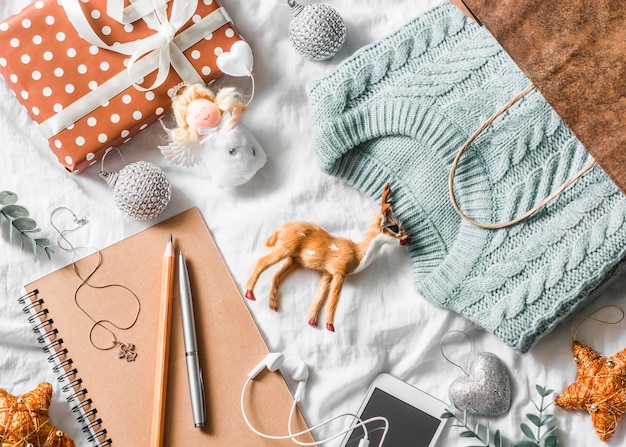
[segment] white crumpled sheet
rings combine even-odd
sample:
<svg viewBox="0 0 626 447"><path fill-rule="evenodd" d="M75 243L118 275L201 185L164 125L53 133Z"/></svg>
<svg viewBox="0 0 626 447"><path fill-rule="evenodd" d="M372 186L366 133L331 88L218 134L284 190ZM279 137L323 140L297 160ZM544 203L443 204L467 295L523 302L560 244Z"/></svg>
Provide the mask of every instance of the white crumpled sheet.
<svg viewBox="0 0 626 447"><path fill-rule="evenodd" d="M294 51L288 42L289 9L273 0L222 1L253 50L257 93L243 121L260 141L268 155L268 163L250 183L233 190L217 190L201 171L172 167L163 160L156 146L165 142L162 127L155 124L121 148L128 162L147 160L163 166L173 186L173 199L160 220L196 205L200 209L241 291L257 259L268 252L263 242L281 223L297 220L313 221L337 235L359 239L380 206L346 184L321 172L312 151L311 125L304 83L327 72L360 47L377 41L441 1L334 0L328 2L344 16L348 31L347 43L337 56L326 62L309 62ZM442 358L440 339L451 330L464 330L473 340L475 350L495 352L507 366L512 379L513 408L506 415L488 420L510 441L521 440L520 423L525 422L525 414L535 411L529 399L537 397L534 384L542 384L559 391L575 379L575 367L570 354L571 341L569 320L539 341L528 353L521 356L492 335L475 327L462 317L428 302L414 291L407 252L401 247L387 247L368 269L346 280L336 317L336 333L307 326L307 310L312 301L320 275L313 271L298 271L281 286L281 311L269 311L267 300L271 271L262 276L256 288L257 302L247 302L270 349L303 359L309 365L310 375L301 408L311 426L340 413L356 411L372 379L380 372L388 372L447 402L447 386L463 372ZM103 248L151 224L128 221L117 211L106 183L99 177L96 165L80 175L70 175L62 168L4 82L0 82L0 190L13 190L41 226L43 236L55 237L48 220L53 209L65 205L90 222L73 236L75 244ZM74 438L79 447L89 446L74 417L17 301L23 285L72 261L70 255L58 249L51 262L9 242L6 222L0 222L0 386L20 395L44 380L52 382L56 392L50 413L55 424ZM554 410L562 446L585 447L600 445L587 414L566 412L558 408ZM615 327L589 321L579 332L579 338L603 354L610 356L626 346L625 322ZM623 275L600 295L590 309L613 303L624 304ZM459 429L446 427L439 446L477 444L458 437ZM463 365L469 352L468 345L446 344L448 357ZM20 10L29 0L0 1L0 20ZM619 426L611 445L622 445L626 439L626 421ZM317 432L320 439L334 433L342 424L338 422ZM252 365L261 359L244 359Z"/></svg>

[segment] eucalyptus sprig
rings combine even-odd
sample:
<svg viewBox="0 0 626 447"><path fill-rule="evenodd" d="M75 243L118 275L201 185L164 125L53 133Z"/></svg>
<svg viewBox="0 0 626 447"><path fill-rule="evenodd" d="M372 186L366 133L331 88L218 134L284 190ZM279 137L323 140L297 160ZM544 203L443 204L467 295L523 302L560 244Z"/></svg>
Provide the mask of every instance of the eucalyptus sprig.
<svg viewBox="0 0 626 447"><path fill-rule="evenodd" d="M552 394L553 390L544 387L536 384L536 389L541 399L539 404L531 400L539 414L528 413L526 416L531 423L537 430L533 430L527 423L520 423L520 429L526 439L520 441L509 445L512 447L557 447L560 441L556 435L557 425L548 426L554 419L554 415L545 413L553 402L546 403L545 398ZM457 415L455 411L449 409L440 416L445 419L453 419L457 422L451 425L463 429L459 435L461 438L474 438L483 444L471 446L472 447L505 447L504 443L500 430L496 430L493 437L493 445L491 442L491 433L489 421L485 424L477 422L473 428L469 425L467 417L467 411L463 411L462 417Z"/></svg>
<svg viewBox="0 0 626 447"><path fill-rule="evenodd" d="M39 246L44 251L49 260L51 255L55 251L51 248L49 239L43 238L33 238L31 234L41 231L36 222L30 215L27 209L20 205L16 204L18 198L16 194L10 191L2 191L0 194L0 215L4 216L9 224L9 241L13 241L14 232L19 231L21 247L23 249L26 241L32 248L35 255Z"/></svg>
<svg viewBox="0 0 626 447"><path fill-rule="evenodd" d="M481 445L471 446L472 447L491 447L491 434L489 421L484 426L477 421L473 429L468 423L467 412L465 409L462 414L462 418L457 415L454 411L449 409L440 416L445 419L455 419L457 422L451 425L454 427L458 427L464 430L458 435L463 438L474 438L481 442ZM496 430L494 434L493 445L495 447L504 447L500 430Z"/></svg>
<svg viewBox="0 0 626 447"><path fill-rule="evenodd" d="M548 426L554 419L554 414L546 414L546 410L552 405L552 402L545 404L545 398L553 393L554 391L536 384L536 390L541 398L539 405L534 401L532 401L539 414L527 413L528 420L537 428L535 433L528 424L522 423L520 429L528 439L518 442L514 447L558 447L559 441L555 434L557 427L556 425ZM542 427L547 429L542 434Z"/></svg>

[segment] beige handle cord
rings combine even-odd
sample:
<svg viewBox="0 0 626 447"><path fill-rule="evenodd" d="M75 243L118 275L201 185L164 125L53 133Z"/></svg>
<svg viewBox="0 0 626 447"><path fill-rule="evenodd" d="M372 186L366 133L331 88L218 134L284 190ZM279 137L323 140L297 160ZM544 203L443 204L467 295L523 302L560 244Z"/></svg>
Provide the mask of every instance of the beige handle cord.
<svg viewBox="0 0 626 447"><path fill-rule="evenodd" d="M460 159L473 141L496 119L503 113L535 88L534 84L530 84L488 119L474 132L460 149L453 162L451 168L448 182L450 199L453 206L457 213L465 220L479 227L487 229L496 229L508 227L516 224L527 218L545 206L579 178L596 165L596 160L592 161L584 167L577 173L567 180L558 188L534 207L518 217L508 222L492 223L484 223L476 221L465 214L460 208L457 202L454 191L454 179Z"/></svg>

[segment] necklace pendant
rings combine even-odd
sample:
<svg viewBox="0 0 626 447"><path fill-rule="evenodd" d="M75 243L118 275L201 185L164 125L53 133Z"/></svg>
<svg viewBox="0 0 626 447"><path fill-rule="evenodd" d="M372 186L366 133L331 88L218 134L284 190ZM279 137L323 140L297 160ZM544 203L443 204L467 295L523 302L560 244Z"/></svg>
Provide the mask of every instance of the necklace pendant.
<svg viewBox="0 0 626 447"><path fill-rule="evenodd" d="M128 362L131 362L135 360L137 356L137 352L135 351L135 347L133 343L123 343L119 342L118 358L124 359Z"/></svg>

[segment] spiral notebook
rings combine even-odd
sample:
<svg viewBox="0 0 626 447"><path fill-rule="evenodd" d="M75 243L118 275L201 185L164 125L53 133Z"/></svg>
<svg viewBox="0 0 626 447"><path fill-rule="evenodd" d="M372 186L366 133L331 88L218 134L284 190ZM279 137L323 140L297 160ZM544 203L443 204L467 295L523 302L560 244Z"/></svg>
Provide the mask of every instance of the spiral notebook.
<svg viewBox="0 0 626 447"><path fill-rule="evenodd" d="M240 405L241 390L248 372L269 352L197 208L192 208L102 250L102 264L89 281L95 285L120 284L136 293L141 305L138 320L132 328L124 331L114 330L117 340L135 343L137 356L133 363L118 358L116 349L102 351L93 347L88 338L93 322L77 307L74 294L81 281L69 265L25 286L27 293L20 300L58 378L62 382L78 419L96 446L149 447L156 362L156 337L163 251L171 232L176 252L182 251L187 261L193 296L200 357L204 378L208 422L203 429L195 428L192 415L185 360L179 298L176 289L172 312L164 446L191 445L214 446L270 446L292 445L291 440L271 441L259 437L250 430L243 420ZM266 434L286 434L288 417L293 401L288 388L280 373L265 371L249 389L245 399L246 413L255 427ZM136 312L136 301L121 288L97 289L81 287L76 299L95 319L110 319L122 326L127 325ZM97 261L97 253L77 261L79 273L86 276ZM299 414L293 426L298 430L307 428L303 419ZM311 442L310 435L301 440Z"/></svg>

